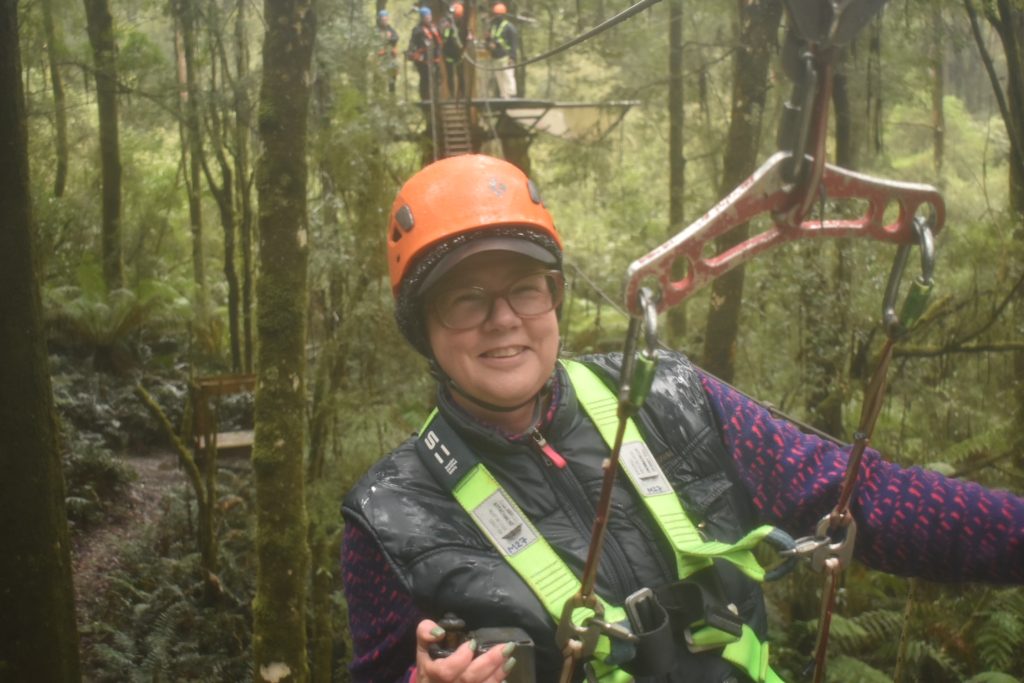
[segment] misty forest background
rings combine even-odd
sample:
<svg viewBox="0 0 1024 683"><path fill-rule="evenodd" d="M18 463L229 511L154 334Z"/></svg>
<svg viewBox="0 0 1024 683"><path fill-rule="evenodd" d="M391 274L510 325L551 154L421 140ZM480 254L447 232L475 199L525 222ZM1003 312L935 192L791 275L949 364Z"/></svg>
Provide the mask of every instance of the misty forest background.
<svg viewBox="0 0 1024 683"><path fill-rule="evenodd" d="M373 17L384 1L236 0L1 0L0 66L2 342L0 524L7 548L0 564L1 613L0 680L178 681L347 680L347 618L339 581L340 497L371 463L419 426L433 398L425 362L400 339L392 319L383 243L387 212L398 185L421 165L428 145L411 64L403 64L396 95L388 94ZM1024 493L1024 5L1019 0L892 0L840 57L829 160L865 173L940 187L948 208L947 226L937 239L936 291L921 324L897 347L874 444L890 459ZM785 21L781 0L665 0L607 33L525 70L522 95L562 102L636 101L622 121L600 140L534 136L527 160L566 241L570 290L562 319L566 353L620 349L625 328L621 292L626 266L703 213L776 150L775 129L790 86L778 61ZM663 340L744 390L842 439L850 439L881 341L880 307L894 248L874 241L793 243L747 265L743 276L701 291L663 323ZM939 585L880 574L855 564L847 573L833 630L830 681L1012 681L1024 670L1024 590L981 585ZM793 681L813 650L820 578L805 567L769 589L774 663ZM257 373L259 388L216 401L220 430L256 428L253 459L222 466L192 449L196 386L204 376ZM624 1L512 2L527 56L542 53L629 6ZM71 593L71 558L118 519L123 529L107 564ZM155 452L178 464L166 491L137 491L135 460ZM389 6L404 51L415 19L411 4ZM140 496L162 495L155 518L131 518ZM825 203L828 216L847 210Z"/></svg>

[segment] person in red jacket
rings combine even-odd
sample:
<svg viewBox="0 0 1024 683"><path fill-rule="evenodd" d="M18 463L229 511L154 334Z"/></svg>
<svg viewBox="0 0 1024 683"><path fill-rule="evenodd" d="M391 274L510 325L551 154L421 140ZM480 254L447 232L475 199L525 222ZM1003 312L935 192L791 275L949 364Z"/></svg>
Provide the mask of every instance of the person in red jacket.
<svg viewBox="0 0 1024 683"><path fill-rule="evenodd" d="M615 416L614 388L623 362L620 354L598 354L573 360L560 358L559 316L564 294L563 242L534 182L505 160L465 154L435 162L412 176L396 195L387 226L388 261L398 327L425 359L438 382L437 407L421 430L373 466L345 498L344 583L353 640L352 679L361 682L474 683L501 681L517 673L518 641L497 644L481 653L472 639L435 658L431 652L451 635L439 622L448 611L460 616L468 629L520 626L534 644L535 669L515 680L557 681L563 658L555 641L560 604L540 575L577 582L586 558L608 446L608 405ZM739 559L741 542L768 524L795 537L810 534L838 500L850 449L806 433L696 368L679 352L659 352L650 393L629 429L595 587L608 613L648 594L697 596L664 607L670 617L656 670L641 655L647 635L630 616L623 626L639 639L631 649L612 636L601 657L586 662L605 681L672 681L779 680L772 671L765 642L768 621L755 570ZM1024 498L914 467L897 467L869 448L861 461L851 511L857 525L856 558L874 569L940 581L1024 582ZM672 525L730 551L703 565Z"/></svg>

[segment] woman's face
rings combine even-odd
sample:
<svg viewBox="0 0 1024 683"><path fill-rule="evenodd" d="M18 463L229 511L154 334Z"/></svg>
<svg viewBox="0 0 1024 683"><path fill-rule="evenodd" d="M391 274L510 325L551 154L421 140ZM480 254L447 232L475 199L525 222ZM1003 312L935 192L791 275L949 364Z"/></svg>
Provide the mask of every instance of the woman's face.
<svg viewBox="0 0 1024 683"><path fill-rule="evenodd" d="M520 317L504 297L495 297L488 317L476 326L461 330L451 329L440 322L436 304L443 301L449 309L476 287L491 295L502 292L525 276L545 271L545 267L530 258L510 252L494 251L471 256L452 269L427 295L427 333L434 356L442 369L459 387L477 399L503 407L517 406L537 395L553 372L559 346L558 317L553 309L537 316ZM469 413L510 430L521 431L529 427L534 407L532 402L511 413L489 411L467 400L456 392L453 396Z"/></svg>

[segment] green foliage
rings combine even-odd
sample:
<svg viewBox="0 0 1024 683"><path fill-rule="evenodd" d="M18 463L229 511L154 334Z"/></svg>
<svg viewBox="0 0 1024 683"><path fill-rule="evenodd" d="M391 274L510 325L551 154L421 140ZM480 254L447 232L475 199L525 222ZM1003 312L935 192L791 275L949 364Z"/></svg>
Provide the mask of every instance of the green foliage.
<svg viewBox="0 0 1024 683"><path fill-rule="evenodd" d="M89 610L88 621L81 626L83 659L91 681L213 680L222 681L251 679L249 602L251 598L254 570L250 519L251 493L244 481L223 473L221 506L223 510L220 583L224 589L224 598L214 605L203 602L203 584L199 576L199 555L193 550L192 511L183 487L165 499L164 516L156 526L147 527L141 536L120 549L118 565L109 576L107 589Z"/></svg>
<svg viewBox="0 0 1024 683"><path fill-rule="evenodd" d="M105 519L114 506L123 502L131 484L136 478L135 471L120 457L104 446L96 436L65 427L63 470L68 518L73 533L79 533L94 526Z"/></svg>
<svg viewBox="0 0 1024 683"><path fill-rule="evenodd" d="M868 664L856 658L844 655L840 655L830 659L827 670L826 680L832 683L845 683L855 681L859 683L892 683L892 678Z"/></svg>
<svg viewBox="0 0 1024 683"><path fill-rule="evenodd" d="M994 671L1013 672L1024 672L1024 656L1021 646L1024 641L1024 592L1017 590L1002 590L995 593L990 603L990 607L981 613L973 633L979 659L982 665Z"/></svg>
<svg viewBox="0 0 1024 683"><path fill-rule="evenodd" d="M78 271L78 285L52 288L45 291L45 319L51 339L86 351L92 356L96 369L124 371L136 362L139 342L145 333L151 336L178 328L192 316L189 301L167 283L155 280L143 280L137 287L107 291L99 268L91 263L80 267Z"/></svg>

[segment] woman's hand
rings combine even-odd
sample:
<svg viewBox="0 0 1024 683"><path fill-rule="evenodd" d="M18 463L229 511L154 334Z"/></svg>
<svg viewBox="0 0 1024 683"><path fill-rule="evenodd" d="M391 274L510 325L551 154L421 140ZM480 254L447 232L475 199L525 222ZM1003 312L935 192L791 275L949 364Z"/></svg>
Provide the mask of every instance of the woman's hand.
<svg viewBox="0 0 1024 683"><path fill-rule="evenodd" d="M497 683L504 680L517 661L511 656L515 648L515 643L509 643L502 647L494 647L474 659L477 644L472 640L465 642L449 657L435 660L430 657L428 647L432 644L440 642L446 633L435 621L424 620L419 623L416 632L417 643L416 662L416 683Z"/></svg>

